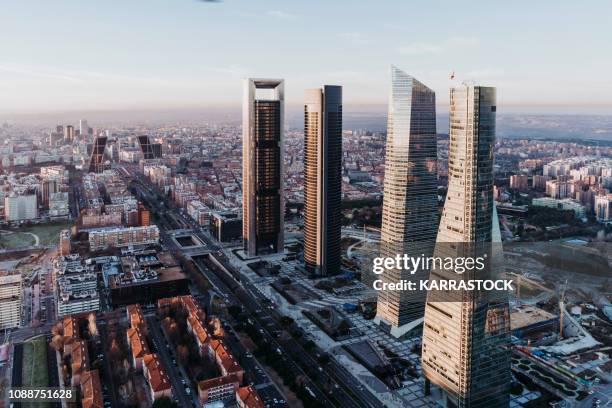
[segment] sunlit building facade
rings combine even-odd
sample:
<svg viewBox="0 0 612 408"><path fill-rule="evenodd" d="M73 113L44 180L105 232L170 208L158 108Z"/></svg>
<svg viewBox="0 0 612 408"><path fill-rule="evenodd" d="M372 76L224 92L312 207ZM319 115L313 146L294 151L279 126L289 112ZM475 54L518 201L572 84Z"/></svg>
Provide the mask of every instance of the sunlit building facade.
<svg viewBox="0 0 612 408"><path fill-rule="evenodd" d="M395 67L391 67L391 91L389 104L386 149L380 257L392 257L405 253L416 256L431 255L436 237L438 216L437 211L437 158L435 93L419 81ZM378 292L377 321L393 335L399 338L412 328L410 323L417 322L423 317L425 294L411 291L395 291L386 290ZM416 277L405 270L390 269L381 274L381 281L391 283Z"/></svg>
<svg viewBox="0 0 612 408"><path fill-rule="evenodd" d="M245 252L250 256L283 251L284 243L284 219L283 178L284 100L284 81L280 79L246 79L244 86L243 114L243 243Z"/></svg>
<svg viewBox="0 0 612 408"><path fill-rule="evenodd" d="M429 291L425 308L422 347L422 366L426 379L426 392L430 391L430 382L438 386L442 393L441 402L448 407L505 407L509 405L510 355L505 346L509 344L509 317L507 296L499 293L471 291ZM447 195L439 227L434 257L483 256L487 258L486 267L479 277L470 275L469 279L481 279L492 274L498 266L501 236L493 199L493 149L495 141L496 88L466 85L450 89L450 135L448 165L449 179ZM455 271L433 269L429 280L450 279L465 279L467 274L457 276Z"/></svg>
<svg viewBox="0 0 612 408"><path fill-rule="evenodd" d="M318 276L334 275L340 273L341 259L341 225L342 221L341 202L342 172L342 87L326 85L321 88L306 90L304 112L304 258L306 271L310 274Z"/></svg>

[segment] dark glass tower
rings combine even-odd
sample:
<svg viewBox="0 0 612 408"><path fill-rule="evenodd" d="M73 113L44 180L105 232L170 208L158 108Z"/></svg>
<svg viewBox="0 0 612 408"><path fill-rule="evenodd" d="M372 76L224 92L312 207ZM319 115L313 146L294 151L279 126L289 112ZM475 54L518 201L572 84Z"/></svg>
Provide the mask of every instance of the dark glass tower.
<svg viewBox="0 0 612 408"><path fill-rule="evenodd" d="M304 250L305 268L309 274L319 276L333 275L340 272L341 260L341 225L342 215L341 211L342 159L342 87L326 85L321 88L306 90L304 112Z"/></svg>
<svg viewBox="0 0 612 408"><path fill-rule="evenodd" d="M89 172L100 173L104 170L104 155L107 142L107 137L99 136L95 138L95 139L93 144L89 167Z"/></svg>
<svg viewBox="0 0 612 408"><path fill-rule="evenodd" d="M245 252L251 256L282 251L284 244L284 219L283 179L284 97L284 80L264 79L247 79L244 88L243 113L243 243Z"/></svg>

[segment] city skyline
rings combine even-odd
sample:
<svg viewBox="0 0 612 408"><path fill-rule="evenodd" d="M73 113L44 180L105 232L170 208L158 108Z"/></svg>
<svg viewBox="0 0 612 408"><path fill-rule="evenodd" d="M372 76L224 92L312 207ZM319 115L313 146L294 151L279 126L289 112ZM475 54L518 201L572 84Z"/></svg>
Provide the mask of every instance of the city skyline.
<svg viewBox="0 0 612 408"><path fill-rule="evenodd" d="M457 8L453 2L444 2L440 8L426 3L411 5L397 2L375 8L364 2L345 7L333 4L321 18L335 21L314 33L307 32L305 22L313 18L314 7L275 1L241 4L228 1L208 4L186 0L172 5L160 2L109 3L94 6L79 2L53 3L37 2L38 13L30 13L31 4L7 4L0 20L0 33L9 39L19 34L19 41L5 43L0 64L0 110L8 114L89 110L130 109L175 109L210 106L239 106L240 90L237 79L262 75L283 76L287 81L287 105L300 106L301 90L321 82L342 84L345 88L345 105L383 105L386 99L387 65L392 62L404 67L430 85L438 94L439 108L446 105L445 95L453 71L457 80L474 80L479 83L497 85L500 106L535 113L555 109L576 113L588 108L593 112L605 113L612 104L610 82L605 80L611 64L609 57L598 51L605 49L606 16L610 3L599 2L600 7L585 8L570 2L529 4L530 14L523 13L519 7L508 9L492 3ZM242 39L241 28L257 34L261 39L274 40L279 53L251 49ZM307 57L313 53L327 61L325 68L314 66ZM415 13L420 17L407 24L401 16ZM572 73L578 63L581 69L580 79ZM223 37L223 47L210 39ZM55 24L59 17L70 24ZM365 18L369 25L354 25ZM41 37L47 38L44 48L39 41ZM17 22L28 21L27 29ZM517 30L517 22L526 23ZM156 24L165 30L153 30Z"/></svg>
<svg viewBox="0 0 612 408"><path fill-rule="evenodd" d="M296 408L431 408L612 407L612 89L608 17L612 3L596 0L589 7L573 2L409 2L238 0L112 0L102 3L33 0L26 5L8 1L0 17L0 117L0 408L28 401L101 408L161 407Z"/></svg>

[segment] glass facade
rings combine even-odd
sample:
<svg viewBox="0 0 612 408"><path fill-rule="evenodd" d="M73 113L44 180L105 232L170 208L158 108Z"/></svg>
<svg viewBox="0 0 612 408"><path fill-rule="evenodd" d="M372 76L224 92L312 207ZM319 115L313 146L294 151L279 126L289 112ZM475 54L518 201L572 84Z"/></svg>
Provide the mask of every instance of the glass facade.
<svg viewBox="0 0 612 408"><path fill-rule="evenodd" d="M394 66L391 70L392 77L389 104L385 164L380 257L393 257L397 254L430 255L436 238L438 216L437 211L437 154L435 93L419 81ZM423 317L425 295L416 291L380 291L378 295L377 318L383 324L388 325L392 333L402 334L396 329ZM386 270L380 278L385 282L398 282L405 279L416 279L406 270ZM417 271L417 277L427 272Z"/></svg>
<svg viewBox="0 0 612 408"><path fill-rule="evenodd" d="M444 406L459 407L507 407L509 402L510 366L509 335L509 310L506 294L471 291L446 293L437 291L428 293L425 309L422 346L422 368L427 379L441 388L444 393ZM478 276L464 277L471 279L482 279L500 267L498 253L502 243L493 198L493 149L495 138L495 115L496 95L495 88L465 85L450 90L450 120L448 170L448 189L435 246L434 257L447 257L485 256L490 260L485 270ZM454 271L433 269L430 280L457 278Z"/></svg>
<svg viewBox="0 0 612 408"><path fill-rule="evenodd" d="M284 101L282 80L269 80L247 79L245 85L245 95L243 105L243 243L245 252L249 255L278 252L283 250L283 228L284 204L282 195L283 183L283 111ZM269 98L257 98L258 89L271 90Z"/></svg>
<svg viewBox="0 0 612 408"><path fill-rule="evenodd" d="M342 215L341 211L342 159L342 88L338 86L326 86L321 89L307 90L304 111L304 250L305 268L309 274L320 276L339 274L341 263L341 227Z"/></svg>

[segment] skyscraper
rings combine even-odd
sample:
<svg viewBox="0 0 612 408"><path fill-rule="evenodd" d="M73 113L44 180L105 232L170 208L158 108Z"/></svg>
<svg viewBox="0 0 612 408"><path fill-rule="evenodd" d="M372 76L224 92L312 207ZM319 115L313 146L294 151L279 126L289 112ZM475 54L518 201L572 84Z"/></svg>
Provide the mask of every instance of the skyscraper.
<svg viewBox="0 0 612 408"><path fill-rule="evenodd" d="M392 65L391 70L391 89L389 104L386 147L380 257L394 257L398 254L407 254L411 256L430 255L435 241L437 226L437 158L435 93L419 81ZM377 321L397 337L402 336L414 327L410 323L419 322L423 315L425 296L423 292L399 291L385 291L378 292ZM414 279L428 271L420 271L414 275L405 270L390 269L383 272L381 278L383 282L398 282L405 279Z"/></svg>
<svg viewBox="0 0 612 408"><path fill-rule="evenodd" d="M64 142L68 143L72 143L74 140L74 127L71 125L66 125L64 128Z"/></svg>
<svg viewBox="0 0 612 408"><path fill-rule="evenodd" d="M140 146L145 160L149 160L159 158L161 158L161 145L157 143L151 143L150 139L148 135L142 135L137 137Z"/></svg>
<svg viewBox="0 0 612 408"><path fill-rule="evenodd" d="M107 137L99 136L94 139L90 160L89 168L89 172L100 173L104 170L104 155L107 142Z"/></svg>
<svg viewBox="0 0 612 408"><path fill-rule="evenodd" d="M342 140L342 87L326 85L321 88L306 90L304 112L304 250L305 269L309 274L321 276L334 275L340 272L341 257L341 232Z"/></svg>
<svg viewBox="0 0 612 408"><path fill-rule="evenodd" d="M87 120L83 119L81 119L79 123L79 131L82 139L86 138L89 134L90 128L89 128Z"/></svg>
<svg viewBox="0 0 612 408"><path fill-rule="evenodd" d="M426 379L426 391L429 391L429 380L443 390L444 406L459 407L504 407L509 405L510 363L509 351L505 347L509 342L509 315L507 297L502 293L478 291L430 291L427 296L424 321L422 348L422 366ZM501 237L493 197L493 149L495 137L496 88L466 85L450 89L450 120L448 170L448 190L436 242L435 257L483 256L488 259L484 271L459 274L452 270L433 269L429 280L452 279L481 279L493 275L498 266Z"/></svg>
<svg viewBox="0 0 612 408"><path fill-rule="evenodd" d="M251 256L282 251L284 246L284 202L283 193L284 175L283 166L284 114L284 82L280 79L246 79L244 85L243 114L243 243L245 252Z"/></svg>

